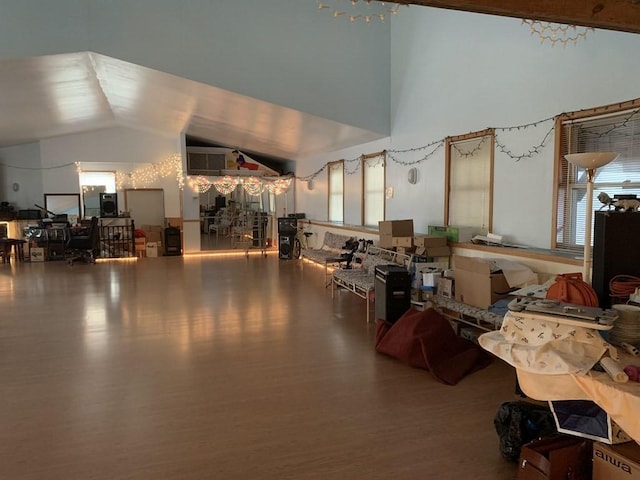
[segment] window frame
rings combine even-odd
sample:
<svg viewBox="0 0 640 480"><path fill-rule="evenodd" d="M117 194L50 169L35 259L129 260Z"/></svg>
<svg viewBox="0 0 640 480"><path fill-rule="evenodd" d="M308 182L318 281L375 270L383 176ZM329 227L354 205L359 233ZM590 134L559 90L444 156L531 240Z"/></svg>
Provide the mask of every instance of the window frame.
<svg viewBox="0 0 640 480"><path fill-rule="evenodd" d="M493 212L494 178L495 146L495 131L492 127L480 131L472 132L462 135L446 137L445 142L445 188L444 211L444 222L445 226L453 225L450 220L452 199L452 166L453 160L451 152L455 143L464 142L485 137L489 137L489 164L488 181L483 192L488 191L487 207L488 212L486 229L491 233L493 226Z"/></svg>
<svg viewBox="0 0 640 480"><path fill-rule="evenodd" d="M584 245L571 243L574 236L573 229L569 225L578 223L578 219L574 220L577 210L572 208L572 193L577 191L586 190L586 182L580 182L577 178L578 168L568 163L563 156L568 153L581 153L585 150L579 147L569 148L569 142L565 140L565 125L586 123L610 116L630 115L640 108L640 98L620 103L605 105L578 111L563 113L555 117L555 140L554 165L551 243L552 248L573 251L582 251ZM615 188L622 185L622 182L597 182L597 177L594 186L594 193L597 189L609 186ZM593 203L594 211L599 209L597 198ZM640 157L635 162L629 158L628 161L635 163L640 167ZM640 185L640 182L632 182L632 185ZM638 142L640 147L640 133ZM593 243L593 233L591 239ZM559 240L560 235L563 239Z"/></svg>
<svg viewBox="0 0 640 480"><path fill-rule="evenodd" d="M367 189L365 169L369 168L367 164L370 160L381 158L382 168L382 209L382 217L379 221L384 221L386 217L386 151L385 150L360 156L361 180L361 217L360 224L364 227L373 227L377 228L379 224L373 225L367 225L366 222L367 204L366 199Z"/></svg>

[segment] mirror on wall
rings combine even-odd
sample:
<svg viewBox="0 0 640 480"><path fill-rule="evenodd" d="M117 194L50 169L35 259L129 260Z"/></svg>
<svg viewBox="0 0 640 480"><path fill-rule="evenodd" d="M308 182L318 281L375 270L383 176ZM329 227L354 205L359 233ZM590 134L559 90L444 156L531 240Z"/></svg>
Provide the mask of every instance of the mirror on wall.
<svg viewBox="0 0 640 480"><path fill-rule="evenodd" d="M80 197L80 193L48 194L44 193L44 206L49 214L60 215L67 215L71 222L71 217L80 218L81 206Z"/></svg>

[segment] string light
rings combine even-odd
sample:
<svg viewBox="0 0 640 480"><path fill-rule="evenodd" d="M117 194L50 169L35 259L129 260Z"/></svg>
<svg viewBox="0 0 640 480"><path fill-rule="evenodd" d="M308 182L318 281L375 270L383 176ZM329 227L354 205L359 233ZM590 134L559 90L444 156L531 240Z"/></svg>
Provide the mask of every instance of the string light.
<svg viewBox="0 0 640 480"><path fill-rule="evenodd" d="M451 144L452 148L457 151L459 156L465 158L474 156L482 147L482 146L490 136L486 135L481 137L476 146L472 150L464 152L460 149L460 144L455 142Z"/></svg>
<svg viewBox="0 0 640 480"><path fill-rule="evenodd" d="M161 178L165 178L175 172L176 181L180 190L184 189L184 175L182 165L182 157L178 154L174 154L168 158L154 164L145 166L128 173L120 171L115 171L116 182L116 186L119 190L129 186L135 189L138 188L144 188L154 184ZM83 173L79 162L77 168L78 173Z"/></svg>
<svg viewBox="0 0 640 480"><path fill-rule="evenodd" d="M581 38L585 40L589 31L594 31L593 27L581 27L574 25L561 24L528 19L523 19L521 23L529 26L531 35L537 35L541 40L542 45L546 41L550 42L552 47L559 42L564 48L569 43L576 45Z"/></svg>
<svg viewBox="0 0 640 480"><path fill-rule="evenodd" d="M195 177L189 177L187 181L189 186L194 192L201 193L205 193L209 191L212 185L212 184L206 177L200 176Z"/></svg>
<svg viewBox="0 0 640 480"><path fill-rule="evenodd" d="M272 182L268 182L264 184L264 188L271 193L278 195L286 192L290 187L293 181L293 177L288 177L284 178L279 178Z"/></svg>
<svg viewBox="0 0 640 480"><path fill-rule="evenodd" d="M243 180L242 185L243 189L250 195L255 196L259 196L262 192L263 188L263 184L258 178L254 177L250 177Z"/></svg>
<svg viewBox="0 0 640 480"><path fill-rule="evenodd" d="M345 17L352 23L360 20L366 23L371 23L375 21L383 22L391 16L397 15L401 5L395 3L370 0L316 0L319 10L325 10L329 11L332 17L337 18ZM410 6L406 4L402 6Z"/></svg>
<svg viewBox="0 0 640 480"><path fill-rule="evenodd" d="M222 194L225 195L229 194L235 190L237 185L236 181L228 175L220 179L214 180L213 183L214 186L217 191Z"/></svg>

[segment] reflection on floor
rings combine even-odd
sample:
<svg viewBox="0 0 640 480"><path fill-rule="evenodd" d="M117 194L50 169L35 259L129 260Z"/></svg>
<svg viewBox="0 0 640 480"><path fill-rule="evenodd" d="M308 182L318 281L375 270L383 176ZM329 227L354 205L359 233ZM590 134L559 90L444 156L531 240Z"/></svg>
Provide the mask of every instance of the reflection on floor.
<svg viewBox="0 0 640 480"><path fill-rule="evenodd" d="M201 251L220 250L261 250L261 242L248 240L244 242L233 239L228 235L222 234L217 235L214 233L210 234L201 234ZM271 249L270 247L272 243L270 238L265 240L264 245L265 243L267 249Z"/></svg>

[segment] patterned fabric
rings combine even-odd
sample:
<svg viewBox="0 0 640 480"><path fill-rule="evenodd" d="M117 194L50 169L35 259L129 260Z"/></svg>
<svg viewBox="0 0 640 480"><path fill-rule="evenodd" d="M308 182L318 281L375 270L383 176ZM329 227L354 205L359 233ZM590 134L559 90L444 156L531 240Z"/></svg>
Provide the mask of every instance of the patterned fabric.
<svg viewBox="0 0 640 480"><path fill-rule="evenodd" d="M566 325L555 322L531 318L525 313L508 312L505 316L500 330L483 334L478 339L481 346L492 353L515 367L529 372L554 375L563 374L585 374L596 364L609 348L615 356L615 351L599 334L596 330L583 327Z"/></svg>
<svg viewBox="0 0 640 480"><path fill-rule="evenodd" d="M337 269L332 273L336 278L341 280L346 283L352 284L364 290L373 290L374 286L375 277L366 270L362 269Z"/></svg>

